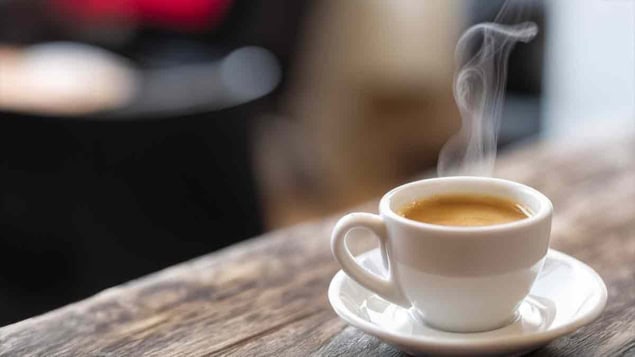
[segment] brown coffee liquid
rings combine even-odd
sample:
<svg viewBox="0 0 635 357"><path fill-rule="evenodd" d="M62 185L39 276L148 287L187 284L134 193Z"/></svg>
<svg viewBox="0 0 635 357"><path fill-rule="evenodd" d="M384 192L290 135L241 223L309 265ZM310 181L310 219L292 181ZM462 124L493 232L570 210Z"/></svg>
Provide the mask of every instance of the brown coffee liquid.
<svg viewBox="0 0 635 357"><path fill-rule="evenodd" d="M407 218L426 223L449 226L485 226L505 223L523 219L529 217L530 213L528 209L509 199L493 196L470 194L449 194L447 195L439 195L415 201L403 207L398 213Z"/></svg>

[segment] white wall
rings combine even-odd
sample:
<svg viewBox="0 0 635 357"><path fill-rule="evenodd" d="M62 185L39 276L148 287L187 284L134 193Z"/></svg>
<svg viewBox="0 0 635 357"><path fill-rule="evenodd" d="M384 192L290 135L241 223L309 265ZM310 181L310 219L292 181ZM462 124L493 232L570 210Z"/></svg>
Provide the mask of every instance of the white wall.
<svg viewBox="0 0 635 357"><path fill-rule="evenodd" d="M604 132L613 132L617 129L633 130L635 126L635 0L547 0L546 4L547 10L547 37L546 41L544 127L546 135L571 135L594 136L600 135Z"/></svg>

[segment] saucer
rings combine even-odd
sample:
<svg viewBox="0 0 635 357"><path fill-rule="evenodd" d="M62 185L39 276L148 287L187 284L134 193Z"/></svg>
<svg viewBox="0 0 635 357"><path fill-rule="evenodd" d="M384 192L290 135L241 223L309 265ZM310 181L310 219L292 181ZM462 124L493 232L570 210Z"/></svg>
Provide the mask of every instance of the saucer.
<svg viewBox="0 0 635 357"><path fill-rule="evenodd" d="M385 342L413 355L429 354L436 355L473 355L522 354L538 348L557 338L572 332L596 319L605 307L607 296L606 286L599 275L587 265L563 253L550 249L543 268L527 297L518 308L516 319L506 326L495 330L473 333L454 333L434 329L413 316L409 310L388 302L351 280L343 271L339 271L332 280L329 287L328 298L335 312L349 324ZM373 273L387 276L378 248L357 256L358 262Z"/></svg>

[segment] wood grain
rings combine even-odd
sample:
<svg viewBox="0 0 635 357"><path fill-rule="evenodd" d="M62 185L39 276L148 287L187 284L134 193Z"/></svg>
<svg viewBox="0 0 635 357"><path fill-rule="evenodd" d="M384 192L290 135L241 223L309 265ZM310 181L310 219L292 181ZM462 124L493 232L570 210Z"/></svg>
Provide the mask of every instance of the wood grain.
<svg viewBox="0 0 635 357"><path fill-rule="evenodd" d="M326 292L329 281L338 269L329 252L329 235L336 218L330 218L269 234L104 291L90 298L42 315L0 329L0 356L210 356L312 356L401 356L401 352L347 325L334 314L327 301ZM607 309L597 321L534 352L534 356L608 356L635 355L635 140L633 135L594 142L533 143L506 153L499 161L498 176L523 182L539 189L552 199L555 209L552 246L585 261L599 272L610 290ZM362 251L374 246L373 240L360 239L356 250ZM374 211L374 204L364 209Z"/></svg>

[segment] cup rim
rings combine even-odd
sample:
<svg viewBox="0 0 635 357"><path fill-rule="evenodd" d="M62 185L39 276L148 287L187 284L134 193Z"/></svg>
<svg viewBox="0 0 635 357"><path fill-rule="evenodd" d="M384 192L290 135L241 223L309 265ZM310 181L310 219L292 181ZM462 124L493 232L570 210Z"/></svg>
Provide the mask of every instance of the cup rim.
<svg viewBox="0 0 635 357"><path fill-rule="evenodd" d="M410 226L417 229L424 229L439 232L455 232L457 233L498 231L508 229L513 229L520 228L532 225L547 218L553 211L553 206L550 200L543 194L539 191L529 186L513 181L499 178L471 176L453 176L449 177L431 178L414 181L399 186L386 193L380 200L379 209L381 215L386 216L402 224ZM412 188L425 183L435 182L433 181L480 182L488 182L510 186L518 190L522 190L536 197L540 203L540 209L532 215L526 218L510 222L483 226L450 226L433 224L412 220L402 216L395 212L391 207L391 202L393 198L398 192Z"/></svg>

